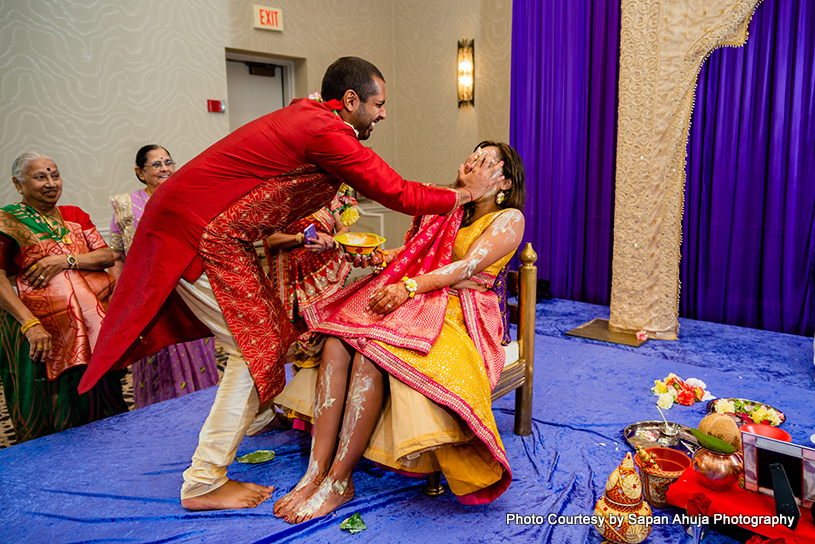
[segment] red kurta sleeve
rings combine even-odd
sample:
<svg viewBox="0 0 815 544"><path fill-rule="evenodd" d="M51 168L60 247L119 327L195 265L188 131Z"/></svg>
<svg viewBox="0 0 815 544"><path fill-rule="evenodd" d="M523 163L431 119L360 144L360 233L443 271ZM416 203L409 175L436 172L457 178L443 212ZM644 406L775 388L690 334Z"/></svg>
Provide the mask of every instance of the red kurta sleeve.
<svg viewBox="0 0 815 544"><path fill-rule="evenodd" d="M312 139L306 149L307 158L324 169L333 176L343 181L367 197L378 202L391 209L411 215L423 214L430 215L444 215L455 209L458 199L454 190L425 185L403 179L375 153L361 144L352 133L350 127L343 126L319 134Z"/></svg>

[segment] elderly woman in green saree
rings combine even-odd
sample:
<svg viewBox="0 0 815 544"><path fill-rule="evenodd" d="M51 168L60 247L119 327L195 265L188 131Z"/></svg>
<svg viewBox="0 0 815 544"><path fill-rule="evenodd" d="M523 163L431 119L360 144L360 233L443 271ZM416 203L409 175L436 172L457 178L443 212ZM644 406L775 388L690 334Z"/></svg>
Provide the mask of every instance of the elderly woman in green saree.
<svg viewBox="0 0 815 544"><path fill-rule="evenodd" d="M113 255L87 214L76 206L57 206L62 192L62 180L55 161L39 153L25 153L16 158L12 167L12 180L22 201L0 207L0 377L18 443L63 430L126 411L119 379L112 372L87 394L79 395L77 388L96 341L115 281L104 269L114 264Z"/></svg>

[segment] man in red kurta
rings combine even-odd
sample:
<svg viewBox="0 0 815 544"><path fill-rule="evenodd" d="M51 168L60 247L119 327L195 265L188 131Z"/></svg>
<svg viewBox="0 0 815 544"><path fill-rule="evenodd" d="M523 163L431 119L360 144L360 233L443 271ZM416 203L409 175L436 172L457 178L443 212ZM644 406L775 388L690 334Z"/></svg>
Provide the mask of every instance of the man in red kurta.
<svg viewBox="0 0 815 544"><path fill-rule="evenodd" d="M253 244L327 204L343 182L388 207L407 214L444 214L486 193L496 182L501 167L478 163L468 174L460 167L456 190L405 181L360 140L368 138L376 123L385 118L385 81L377 68L363 59L344 57L327 69L321 91L326 102L302 99L241 127L200 154L160 186L148 202L99 336L100 340L80 386L80 393L90 388L107 370L121 368L169 344L214 334L229 355L229 362L182 487L182 506L195 510L253 507L270 497L272 488L229 480L225 474L247 429L262 427L256 420L260 406L269 402L285 385L285 352L295 336L281 303L263 272ZM179 305L178 294L188 303Z"/></svg>

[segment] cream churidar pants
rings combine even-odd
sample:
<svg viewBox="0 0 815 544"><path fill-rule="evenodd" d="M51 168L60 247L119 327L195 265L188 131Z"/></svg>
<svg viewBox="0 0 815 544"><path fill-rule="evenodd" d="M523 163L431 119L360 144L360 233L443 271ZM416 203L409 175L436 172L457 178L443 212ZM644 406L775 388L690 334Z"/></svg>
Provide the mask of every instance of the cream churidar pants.
<svg viewBox="0 0 815 544"><path fill-rule="evenodd" d="M196 316L210 329L228 356L225 372L220 382L212 408L200 432L198 446L192 458L191 466L183 473L184 481L181 491L181 499L198 497L218 488L227 482L227 467L234 461L239 443L248 432L257 432L273 419L275 411L271 403L259 412L259 397L245 359L229 329L206 275L202 275L193 285L182 278L175 289Z"/></svg>

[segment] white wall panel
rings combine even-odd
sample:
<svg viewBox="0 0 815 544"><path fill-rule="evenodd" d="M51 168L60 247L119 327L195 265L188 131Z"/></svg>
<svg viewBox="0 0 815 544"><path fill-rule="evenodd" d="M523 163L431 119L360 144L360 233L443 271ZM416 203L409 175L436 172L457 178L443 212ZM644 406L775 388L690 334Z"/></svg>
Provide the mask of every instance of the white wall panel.
<svg viewBox="0 0 815 544"><path fill-rule="evenodd" d="M0 203L18 201L9 176L12 161L21 151L36 150L55 158L66 182L61 203L79 205L101 226L108 226L111 214L108 195L138 188L132 164L136 149L147 142L165 145L181 165L228 133L228 116L206 112L206 99L226 99L225 48L255 52L295 60L298 96L318 89L325 68L340 55L357 55L376 63L387 80L388 120L378 125L368 144L407 178L447 183L453 180L455 169L479 138L508 138L511 2L470 0L276 0L268 4L283 9L285 25L283 33L252 29L252 0L0 0L0 125L2 129ZM476 108L459 111L455 96L455 48L458 38L476 38Z"/></svg>

